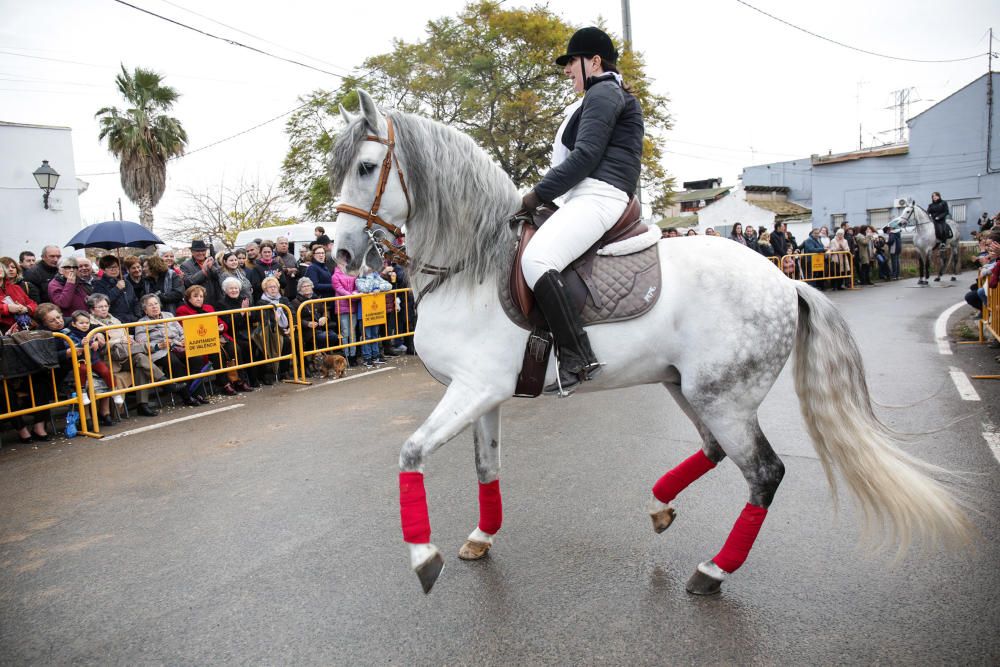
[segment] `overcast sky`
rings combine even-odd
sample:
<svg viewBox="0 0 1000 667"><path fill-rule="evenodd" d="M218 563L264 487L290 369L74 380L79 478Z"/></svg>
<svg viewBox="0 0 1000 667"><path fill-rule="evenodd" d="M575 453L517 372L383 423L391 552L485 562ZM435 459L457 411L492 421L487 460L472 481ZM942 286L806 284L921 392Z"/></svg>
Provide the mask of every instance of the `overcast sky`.
<svg viewBox="0 0 1000 667"><path fill-rule="evenodd" d="M915 87L910 117L983 74L987 69L987 28L997 28L993 51L1000 50L1000 3L996 0L842 0L828 4L787 0L747 0L759 9L816 33L859 48L903 58L934 60L982 56L963 62L917 63L866 55L797 31L734 0L673 1L631 0L634 46L643 53L657 92L668 95L675 128L668 135L665 165L679 182L717 176L732 185L744 166L857 148L860 122L865 146L891 141L896 120L890 107L894 90ZM94 112L104 105L121 105L113 81L119 62L158 70L182 95L173 112L189 131L189 152L252 127L298 106L297 97L313 89L339 86L337 77L262 56L191 32L110 0L0 0L0 121L71 126L77 171L91 187L79 200L84 224L109 219L121 196L126 219L138 220L137 210L119 190L116 162L98 142ZM460 0L353 2L348 3L284 0L280 3L227 0L129 0L134 4L177 20L333 72L349 72L369 56L390 50L392 39L421 40L427 20L457 13L466 3ZM181 188L201 189L244 178L276 184L287 145L283 121L277 121L169 164L167 193L154 213L159 224L184 208ZM570 23L582 27L602 16L613 31L621 33L620 3L607 0L553 0L546 5ZM244 33L211 22L212 18Z"/></svg>

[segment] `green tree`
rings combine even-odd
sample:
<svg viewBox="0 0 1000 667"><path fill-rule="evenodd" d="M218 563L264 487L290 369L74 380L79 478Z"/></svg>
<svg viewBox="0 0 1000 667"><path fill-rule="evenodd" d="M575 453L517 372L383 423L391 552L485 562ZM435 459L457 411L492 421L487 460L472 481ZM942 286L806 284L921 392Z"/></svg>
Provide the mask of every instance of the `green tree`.
<svg viewBox="0 0 1000 667"><path fill-rule="evenodd" d="M136 67L130 74L122 63L120 74L115 77L118 89L128 108L104 107L96 113L100 126L99 140L107 140L108 149L120 162L120 180L125 194L140 209L140 223L151 231L153 226L153 209L159 202L165 190L167 160L183 154L187 141L187 134L179 121L167 114L179 96L174 88L162 85L163 77L152 71Z"/></svg>
<svg viewBox="0 0 1000 667"><path fill-rule="evenodd" d="M429 21L424 40L414 43L396 41L391 52L366 59L361 69L366 73L346 78L338 91L317 90L301 99L305 106L291 116L286 126L291 145L283 163L282 188L305 209L309 219L333 219L333 205L324 162L335 139L334 128L339 125L338 104L357 109L355 88L363 87L384 107L422 114L467 133L493 157L519 188L525 189L538 181L548 168L552 142L565 108L575 97L555 61L575 29L544 7L503 9L498 1L487 0L467 5L460 15ZM672 182L659 161L662 155L662 133L671 127L667 98L653 92L640 54L625 49L618 67L643 107L646 121L643 185L656 212L667 206Z"/></svg>

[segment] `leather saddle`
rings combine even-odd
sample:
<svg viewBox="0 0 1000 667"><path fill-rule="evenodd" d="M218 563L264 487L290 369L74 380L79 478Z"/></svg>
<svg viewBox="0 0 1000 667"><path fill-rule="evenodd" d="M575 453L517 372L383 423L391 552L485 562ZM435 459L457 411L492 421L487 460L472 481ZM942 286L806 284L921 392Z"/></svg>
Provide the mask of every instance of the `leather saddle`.
<svg viewBox="0 0 1000 667"><path fill-rule="evenodd" d="M572 303L577 312L583 311L591 291L589 285L598 251L604 247L646 233L649 227L642 222L639 200L632 196L619 220L593 245L583 255L573 262L561 273ZM540 226L558 209L551 205L542 205L534 215L531 221L523 220L518 243L509 277L509 293L514 306L534 325L545 328L546 324L541 312L536 308L533 294L524 278L521 265L523 253Z"/></svg>

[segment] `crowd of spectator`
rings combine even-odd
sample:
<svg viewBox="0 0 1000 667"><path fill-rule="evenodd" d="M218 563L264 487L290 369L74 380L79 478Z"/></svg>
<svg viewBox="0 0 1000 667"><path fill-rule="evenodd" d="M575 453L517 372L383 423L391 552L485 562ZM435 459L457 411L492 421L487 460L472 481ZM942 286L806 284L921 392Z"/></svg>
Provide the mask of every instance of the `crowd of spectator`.
<svg viewBox="0 0 1000 667"><path fill-rule="evenodd" d="M301 304L314 299L337 296L354 298L308 304L302 308L303 346L308 351L350 344L340 351L352 366L374 367L385 363L385 357L415 353L411 335L370 343L416 325L412 296L405 291L386 295L387 324L364 327L360 295L408 288L406 269L387 260L382 268L356 278L345 273L332 257L332 240L318 226L315 241L301 245L297 258L287 238L257 239L241 248L217 252L201 239L190 244L190 258L177 264L173 249L121 258L112 251L97 258L96 267L87 256L64 256L58 246L45 246L38 256L27 250L16 259L0 256L0 335L20 344L35 330L66 334L76 348L78 363L74 369L66 340L56 337L58 368L7 380L9 402L1 407L10 412L31 407L32 393L36 405L68 398L78 377L83 388L92 383L97 393L166 381L163 387L184 405L195 406L208 402L209 383L202 379L168 381L218 369L220 362L234 369L222 372L212 385L217 393L230 395L253 390L293 376L288 359L236 369L241 364L290 355L293 321ZM216 316L222 354L203 357L187 355L182 323L168 318L224 312ZM126 397L134 397L133 411L142 416L157 416L159 397L149 388L98 400L97 413L102 426L115 424L112 407L121 419ZM39 411L11 423L22 443L50 439L48 411ZM137 326L111 329L87 338L91 328L133 323ZM87 377L83 345L90 347L92 373ZM54 372L56 387L48 376Z"/></svg>
<svg viewBox="0 0 1000 667"><path fill-rule="evenodd" d="M797 279L813 275L810 266L805 262L796 259L796 255L824 253L824 275L834 276L830 279L814 281L814 286L822 290L829 289L841 290L847 286L844 277L854 273L856 285L875 286L873 280L876 276L885 281L900 279L901 232L886 225L880 232L870 225L852 226L844 221L831 237L827 226L812 229L808 236L800 243L788 229L785 222L776 222L771 230L762 226L755 228L749 225L745 228L738 222L733 225L728 238L780 263L780 269L790 277ZM662 238L673 238L681 235L677 228L667 227L661 232ZM713 227L705 230L705 235L720 236ZM697 229L688 229L686 236L698 235Z"/></svg>

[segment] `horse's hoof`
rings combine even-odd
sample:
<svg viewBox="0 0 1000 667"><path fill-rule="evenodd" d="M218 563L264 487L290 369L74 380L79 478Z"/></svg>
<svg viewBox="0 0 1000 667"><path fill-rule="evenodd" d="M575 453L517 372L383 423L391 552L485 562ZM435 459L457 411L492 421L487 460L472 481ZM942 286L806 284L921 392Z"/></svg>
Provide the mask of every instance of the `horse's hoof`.
<svg viewBox="0 0 1000 667"><path fill-rule="evenodd" d="M721 592L721 585L725 577L725 572L711 561L707 561L699 565L695 572L688 581L686 585L687 592L694 595L705 596L715 595ZM716 574L716 576L712 576L709 572Z"/></svg>
<svg viewBox="0 0 1000 667"><path fill-rule="evenodd" d="M460 559L469 561L481 559L487 555L492 545L490 543L473 540L466 540L460 549L458 555Z"/></svg>
<svg viewBox="0 0 1000 667"><path fill-rule="evenodd" d="M444 561L440 552L435 549L432 555L414 568L424 592L426 595L430 592L444 567Z"/></svg>
<svg viewBox="0 0 1000 667"><path fill-rule="evenodd" d="M668 528L669 528L676 516L676 512L673 508L668 506L664 509L656 512L651 512L650 515L653 525L654 531L659 534L664 532Z"/></svg>

